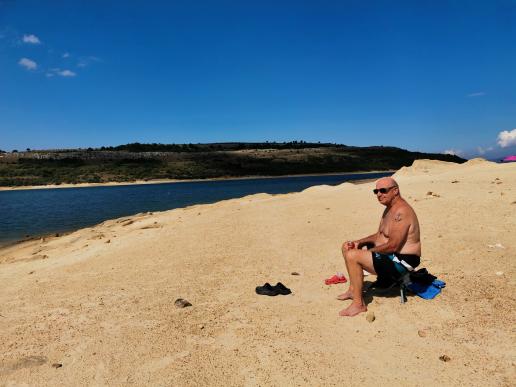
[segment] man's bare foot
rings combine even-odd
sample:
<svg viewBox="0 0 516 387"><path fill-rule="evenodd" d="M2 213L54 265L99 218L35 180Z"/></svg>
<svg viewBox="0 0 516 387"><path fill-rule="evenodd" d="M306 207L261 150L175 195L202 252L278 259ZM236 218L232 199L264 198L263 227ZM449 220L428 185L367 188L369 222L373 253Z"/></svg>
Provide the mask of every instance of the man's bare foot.
<svg viewBox="0 0 516 387"><path fill-rule="evenodd" d="M339 312L339 316L344 316L351 317L356 315L367 311L367 307L364 305L356 305L353 303L345 309Z"/></svg>
<svg viewBox="0 0 516 387"><path fill-rule="evenodd" d="M349 290L344 293L337 296L337 299L342 301L346 300L353 299L352 291L350 290Z"/></svg>

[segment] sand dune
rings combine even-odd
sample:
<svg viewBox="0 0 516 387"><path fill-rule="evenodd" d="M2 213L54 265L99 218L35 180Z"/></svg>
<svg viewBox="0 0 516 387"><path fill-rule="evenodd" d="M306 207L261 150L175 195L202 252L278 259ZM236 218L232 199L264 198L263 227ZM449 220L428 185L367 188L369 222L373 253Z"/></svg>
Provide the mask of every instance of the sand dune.
<svg viewBox="0 0 516 387"><path fill-rule="evenodd" d="M448 283L445 291L432 302L410 296L407 304L401 306L396 295L367 297L377 320L369 324L363 315L353 318L340 318L337 313L348 304L334 299L346 286L325 286L322 279L345 269L339 249L343 240L360 237L375 231L382 209L371 192L374 183L314 187L297 194L279 195L263 194L158 213L149 213L113 220L60 237L26 242L0 250L0 385L245 385L297 385L510 386L515 382L515 341L516 164L495 164L476 159L462 165L418 159L413 165L396 173L403 195L417 211L423 233L423 266ZM290 296L267 297L255 295L254 286L281 281L294 291ZM191 307L177 308L173 301L181 297L192 303ZM439 360L445 354L450 361Z"/></svg>

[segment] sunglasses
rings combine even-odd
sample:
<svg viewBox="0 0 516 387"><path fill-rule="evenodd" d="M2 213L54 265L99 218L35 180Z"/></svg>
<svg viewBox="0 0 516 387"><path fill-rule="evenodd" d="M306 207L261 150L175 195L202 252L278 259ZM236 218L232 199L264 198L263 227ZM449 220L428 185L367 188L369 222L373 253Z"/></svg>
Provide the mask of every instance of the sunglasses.
<svg viewBox="0 0 516 387"><path fill-rule="evenodd" d="M392 186L390 187L377 189L373 189L373 192L376 196L378 193L385 194L391 190L392 188L396 188L396 186Z"/></svg>

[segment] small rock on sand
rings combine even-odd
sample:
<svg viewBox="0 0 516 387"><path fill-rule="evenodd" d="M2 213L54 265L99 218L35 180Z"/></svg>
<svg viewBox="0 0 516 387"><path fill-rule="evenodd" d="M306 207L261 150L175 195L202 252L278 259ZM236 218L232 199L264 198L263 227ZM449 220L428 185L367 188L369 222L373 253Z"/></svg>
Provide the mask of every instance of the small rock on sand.
<svg viewBox="0 0 516 387"><path fill-rule="evenodd" d="M108 240L105 241L105 243L110 243L111 242L109 238Z"/></svg>
<svg viewBox="0 0 516 387"><path fill-rule="evenodd" d="M299 273L294 271L294 272L291 273L291 275L298 276L301 274Z"/></svg>
<svg viewBox="0 0 516 387"><path fill-rule="evenodd" d="M369 323L373 323L371 322L375 321L375 316L374 312L370 311L369 312L368 311L366 315L366 319Z"/></svg>
<svg viewBox="0 0 516 387"><path fill-rule="evenodd" d="M441 361L446 362L448 362L452 359L449 356L444 354L445 355L441 355L439 358Z"/></svg>
<svg viewBox="0 0 516 387"><path fill-rule="evenodd" d="M174 303L174 305L178 308L183 308L188 307L193 305L188 301L184 299L180 298L178 298Z"/></svg>
<svg viewBox="0 0 516 387"><path fill-rule="evenodd" d="M62 364L60 363L53 363L52 366L54 368L61 368L62 366Z"/></svg>
<svg viewBox="0 0 516 387"><path fill-rule="evenodd" d="M426 337L427 335L426 331L422 330L418 330L418 333L419 337Z"/></svg>

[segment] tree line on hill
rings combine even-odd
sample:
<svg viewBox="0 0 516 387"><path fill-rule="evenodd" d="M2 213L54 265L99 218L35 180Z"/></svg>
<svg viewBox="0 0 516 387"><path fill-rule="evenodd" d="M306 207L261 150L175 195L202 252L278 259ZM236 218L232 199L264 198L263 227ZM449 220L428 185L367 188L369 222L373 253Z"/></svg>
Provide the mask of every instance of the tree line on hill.
<svg viewBox="0 0 516 387"><path fill-rule="evenodd" d="M47 184L120 182L139 180L166 179L194 179L253 176L270 176L367 171L395 170L412 164L414 160L423 158L457 162L464 162L465 160L453 155L412 152L394 147L355 147L343 145L311 143L294 141L287 143L266 142L262 143L169 144L143 144L137 143L87 150L83 152L76 152L73 157L52 158L52 153L45 159L20 157L13 160L0 162L0 186L43 185ZM123 153L131 152L135 153L156 152L145 157L111 158L108 154L119 151ZM87 157L88 153L98 153L102 157Z"/></svg>

